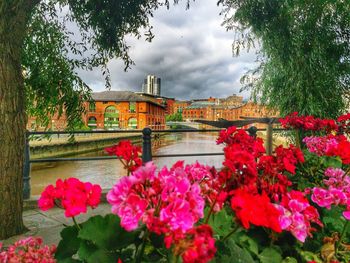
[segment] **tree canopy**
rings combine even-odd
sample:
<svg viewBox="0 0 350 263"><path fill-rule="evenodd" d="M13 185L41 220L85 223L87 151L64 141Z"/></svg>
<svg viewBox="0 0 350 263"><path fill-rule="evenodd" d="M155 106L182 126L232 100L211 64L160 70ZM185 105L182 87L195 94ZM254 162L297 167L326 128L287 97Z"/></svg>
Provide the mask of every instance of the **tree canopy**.
<svg viewBox="0 0 350 263"><path fill-rule="evenodd" d="M27 105L27 111L29 115L37 117L43 124L47 124L53 114L57 113L62 114L64 110L68 120L69 128L73 128L84 111L83 102L89 100L90 88L83 82L78 73L81 70L91 70L96 67L100 67L106 80L106 87L110 85L107 63L112 58L120 58L124 60L126 69L134 62L128 55L129 47L125 39L129 34L141 39L143 34L149 42L153 37L149 23L149 18L154 10L161 6L170 6L168 0L162 3L156 0L118 1L112 0L104 1L96 0L38 1L34 6L27 25L27 34L25 38L22 53L22 63L25 82Z"/></svg>
<svg viewBox="0 0 350 263"><path fill-rule="evenodd" d="M350 79L350 1L342 0L335 1L329 0L322 1L318 0L307 1L297 0L221 0L218 2L224 6L225 24L227 29L236 31L236 38L233 47L236 56L242 48L248 49L255 45L260 47L259 67L247 73L242 79L246 89L251 89L253 97L279 110L281 115L285 115L295 111L305 114L311 114L321 117L337 117L344 109L349 96ZM236 11L232 15L232 9Z"/></svg>
<svg viewBox="0 0 350 263"><path fill-rule="evenodd" d="M148 41L153 37L149 23L149 19L154 11L161 6L169 7L170 3L166 0L162 1L152 0L0 0L0 118L2 122L0 126L0 144L3 148L0 152L0 207L0 239L4 239L10 236L23 232L24 228L22 216L23 202L23 170L25 143L26 113L38 117L47 123L50 116L57 112L60 114L65 113L68 119L69 128L73 128L84 110L83 102L89 99L90 89L79 76L79 70L90 70L96 67L100 67L106 79L107 87L109 83L108 61L112 58L122 58L128 68L133 62L128 53L129 47L126 41L126 36L142 37L143 34Z"/></svg>

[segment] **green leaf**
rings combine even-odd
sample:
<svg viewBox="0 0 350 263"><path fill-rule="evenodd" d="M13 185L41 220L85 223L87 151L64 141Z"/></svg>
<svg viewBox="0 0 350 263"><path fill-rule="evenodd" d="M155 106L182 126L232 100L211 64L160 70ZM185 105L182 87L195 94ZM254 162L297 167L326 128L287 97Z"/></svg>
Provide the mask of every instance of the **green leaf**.
<svg viewBox="0 0 350 263"><path fill-rule="evenodd" d="M342 167L342 162L340 158L338 157L323 156L321 157L322 163L325 167L329 167L340 168Z"/></svg>
<svg viewBox="0 0 350 263"><path fill-rule="evenodd" d="M295 258L289 257L285 258L282 262L283 263L298 263L298 262Z"/></svg>
<svg viewBox="0 0 350 263"><path fill-rule="evenodd" d="M216 245L217 245L217 249L218 251L214 262L221 263L229 263L233 262L238 263L254 263L254 261L252 257L249 252L245 249L240 247L235 243L233 239L228 239L226 242L218 241Z"/></svg>
<svg viewBox="0 0 350 263"><path fill-rule="evenodd" d="M97 247L97 246L87 241L83 241L80 246L78 252L79 257L85 262L90 263L100 262L107 263L114 263L116 262L118 258L118 254L105 250L107 249Z"/></svg>
<svg viewBox="0 0 350 263"><path fill-rule="evenodd" d="M334 206L329 210L323 208L322 211L323 216L322 221L326 227L326 229L330 232L327 234L331 234L333 232L338 232L340 233L343 229L344 225L346 221L344 217L342 215L342 210L340 207Z"/></svg>
<svg viewBox="0 0 350 263"><path fill-rule="evenodd" d="M262 263L281 263L282 261L282 257L280 253L275 249L271 247L268 247L264 249L258 256L261 262Z"/></svg>
<svg viewBox="0 0 350 263"><path fill-rule="evenodd" d="M246 235L243 235L239 237L239 243L243 246L249 251L256 255L258 255L259 251L258 243L253 239Z"/></svg>
<svg viewBox="0 0 350 263"><path fill-rule="evenodd" d="M222 209L221 211L215 214L212 214L210 218L208 223L212 228L213 229L215 234L222 236L226 236L232 228L232 224L233 220L232 221L232 216L228 215L225 209Z"/></svg>
<svg viewBox="0 0 350 263"><path fill-rule="evenodd" d="M110 250L121 249L133 244L135 239L137 235L137 232L128 232L123 229L120 225L120 220L118 216L110 214L103 217L99 215L92 217L89 220L82 224L82 228L79 232L79 238L86 240L91 242L100 248L105 248L106 250Z"/></svg>
<svg viewBox="0 0 350 263"><path fill-rule="evenodd" d="M55 254L55 258L60 262L68 263L69 262L80 262L72 259L72 256L76 254L79 248L81 240L78 237L78 229L74 226L68 226L62 230L60 234L62 239L59 243Z"/></svg>
<svg viewBox="0 0 350 263"><path fill-rule="evenodd" d="M315 253L309 251L305 251L299 250L299 252L302 257L305 261L317 261L315 262L320 263L324 262L317 256L319 255L313 254Z"/></svg>

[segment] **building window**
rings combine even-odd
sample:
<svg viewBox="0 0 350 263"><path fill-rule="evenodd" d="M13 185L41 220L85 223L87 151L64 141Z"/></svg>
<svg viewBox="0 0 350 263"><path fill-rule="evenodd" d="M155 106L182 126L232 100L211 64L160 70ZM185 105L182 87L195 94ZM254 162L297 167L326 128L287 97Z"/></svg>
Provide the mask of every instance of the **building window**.
<svg viewBox="0 0 350 263"><path fill-rule="evenodd" d="M137 129L137 119L135 118L130 118L128 121L128 127L131 129Z"/></svg>
<svg viewBox="0 0 350 263"><path fill-rule="evenodd" d="M135 113L136 111L136 102L130 102L129 105L129 112L131 113Z"/></svg>
<svg viewBox="0 0 350 263"><path fill-rule="evenodd" d="M96 104L94 102L90 102L89 105L89 111L91 112L95 112L96 110Z"/></svg>
<svg viewBox="0 0 350 263"><path fill-rule="evenodd" d="M95 117L89 117L88 122L88 127L96 127L97 125L97 121Z"/></svg>
<svg viewBox="0 0 350 263"><path fill-rule="evenodd" d="M112 129L119 128L119 112L114 106L110 106L105 109L104 118L104 127L107 129Z"/></svg>

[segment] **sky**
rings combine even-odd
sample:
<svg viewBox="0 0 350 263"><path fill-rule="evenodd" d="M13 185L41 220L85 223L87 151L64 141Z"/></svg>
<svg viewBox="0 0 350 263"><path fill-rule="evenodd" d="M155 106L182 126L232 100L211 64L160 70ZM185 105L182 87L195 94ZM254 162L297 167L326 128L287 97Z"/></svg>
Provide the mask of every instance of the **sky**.
<svg viewBox="0 0 350 263"><path fill-rule="evenodd" d="M147 74L151 74L161 78L161 95L183 100L213 97L223 98L233 94L243 95L245 99L249 99L249 92L239 93L241 87L240 79L247 70L256 67L256 55L253 50L248 53L242 52L239 57L232 57L232 45L234 38L234 32L226 30L222 25L223 17L219 15L221 8L217 6L215 0L197 0L191 4L190 10L186 10L184 0L175 6L171 6L169 10L162 8L158 9L150 21L155 37L150 44L143 39L128 38L128 44L130 48L130 55L135 63L128 71L124 73L124 63L119 59L113 59L109 64L111 76L111 90L120 90L141 91L143 81ZM79 76L95 91L105 91L105 82L100 70L96 69L92 72L82 72Z"/></svg>

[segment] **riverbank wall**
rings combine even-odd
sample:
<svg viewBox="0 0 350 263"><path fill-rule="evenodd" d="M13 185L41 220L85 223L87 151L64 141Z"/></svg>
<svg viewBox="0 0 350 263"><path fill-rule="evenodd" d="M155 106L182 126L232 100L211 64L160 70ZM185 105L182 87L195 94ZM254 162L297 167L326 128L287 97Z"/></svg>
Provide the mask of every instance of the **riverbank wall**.
<svg viewBox="0 0 350 263"><path fill-rule="evenodd" d="M120 141L126 139L130 140L133 144L140 145L142 144L142 134L136 134L115 134L111 136L110 134L84 135L80 136L76 136L72 142L66 137L55 138L39 140L34 140L30 142L30 156L31 160L38 159L47 158L64 157L87 153L94 151L98 151L103 149L106 147L116 144ZM161 136L160 134L154 133L153 138Z"/></svg>

